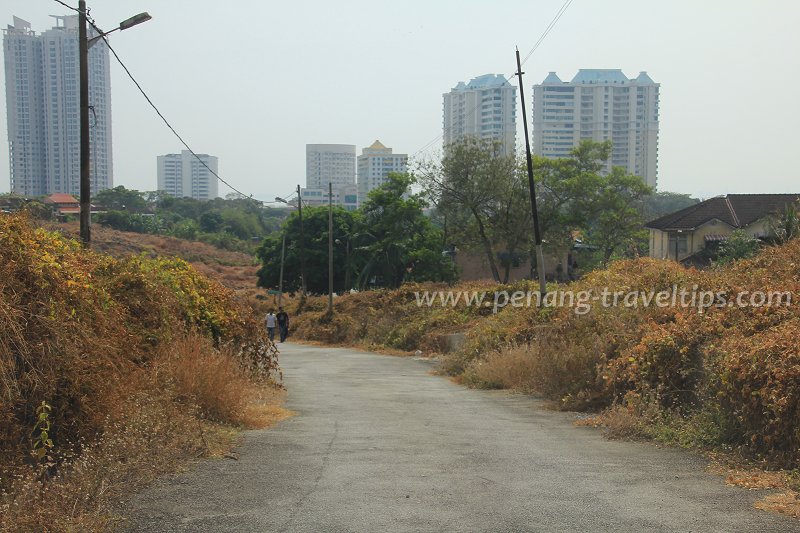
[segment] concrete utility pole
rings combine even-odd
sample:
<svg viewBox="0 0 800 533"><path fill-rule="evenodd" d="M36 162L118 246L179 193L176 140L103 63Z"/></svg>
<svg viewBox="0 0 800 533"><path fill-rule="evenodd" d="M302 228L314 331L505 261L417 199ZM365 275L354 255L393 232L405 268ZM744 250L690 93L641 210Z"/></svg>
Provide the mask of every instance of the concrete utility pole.
<svg viewBox="0 0 800 533"><path fill-rule="evenodd" d="M305 300L306 294L306 280L305 257L305 252L304 231L302 213L302 205L301 188L298 183L297 189L298 209L298 213L300 229L300 249L301 271L301 283L302 299Z"/></svg>
<svg viewBox="0 0 800 533"><path fill-rule="evenodd" d="M80 234L83 245L89 248L91 240L90 228L91 216L91 190L90 165L89 99L88 54L89 46L87 32L87 10L85 0L79 0L79 30L78 34L79 46L79 93L80 102L79 106L80 122Z"/></svg>
<svg viewBox="0 0 800 533"><path fill-rule="evenodd" d="M89 87L88 56L89 48L97 42L113 31L128 29L151 19L149 13L143 12L120 23L118 27L108 32L102 32L94 25L97 35L89 40L87 26L88 22L86 0L79 0L78 5L79 77L80 159L80 234L83 245L89 248L91 240L91 188L89 106Z"/></svg>
<svg viewBox="0 0 800 533"><path fill-rule="evenodd" d="M328 273L329 277L328 284L328 314L332 316L333 310L333 222L332 199L332 183L329 181L329 229L328 249L329 255Z"/></svg>
<svg viewBox="0 0 800 533"><path fill-rule="evenodd" d="M547 291L546 286L544 262L542 247L542 241L539 224L535 192L535 186L533 176L532 157L531 155L524 94L523 73L521 69L521 64L519 50L516 50L517 74L519 81L520 97L522 105L523 122L526 147L527 169L529 185L532 214L536 250L537 264L541 298L539 302L543 302Z"/></svg>
<svg viewBox="0 0 800 533"><path fill-rule="evenodd" d="M282 304L283 283L284 267L285 254L286 234L284 230L282 239L281 258L279 280L279 284L278 307L280 308Z"/></svg>

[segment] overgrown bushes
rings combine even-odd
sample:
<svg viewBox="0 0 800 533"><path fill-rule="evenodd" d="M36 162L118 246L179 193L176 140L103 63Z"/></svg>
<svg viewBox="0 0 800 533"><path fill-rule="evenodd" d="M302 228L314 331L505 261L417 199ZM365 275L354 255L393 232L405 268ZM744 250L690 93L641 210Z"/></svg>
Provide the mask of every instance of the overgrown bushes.
<svg viewBox="0 0 800 533"><path fill-rule="evenodd" d="M260 320L233 299L232 292L199 274L183 260L139 257L117 259L83 250L78 243L29 224L25 217L0 215L0 478L0 529L14 525L22 529L55 530L95 526L84 524L87 508L81 498L99 498L84 492L70 496L56 489L80 482L80 460L111 466L106 451L127 465L149 460L140 454L150 454L157 473L159 463L196 453L192 450L206 446L203 431L213 431L213 423L240 425L248 423L247 407L257 395L256 381L268 382L278 363L267 351ZM33 429L37 420L36 408L44 401L52 407L49 418L54 449L42 463L31 457ZM72 518L62 516L57 524L47 523L48 513L60 505L53 498L73 497ZM119 468L91 473L96 479L113 485Z"/></svg>

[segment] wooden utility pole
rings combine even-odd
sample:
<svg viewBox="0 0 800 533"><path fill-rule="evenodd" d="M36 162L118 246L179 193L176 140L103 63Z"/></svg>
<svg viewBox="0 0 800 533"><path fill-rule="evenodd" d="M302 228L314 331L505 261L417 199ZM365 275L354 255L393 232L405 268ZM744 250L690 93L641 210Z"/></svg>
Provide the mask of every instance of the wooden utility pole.
<svg viewBox="0 0 800 533"><path fill-rule="evenodd" d="M299 184L297 185L298 212L300 229L300 250L301 272L301 292L303 301L305 300L306 294L306 287L305 250L304 231L302 213L302 205L301 188Z"/></svg>
<svg viewBox="0 0 800 533"><path fill-rule="evenodd" d="M328 231L329 235L328 244L329 259L328 272L328 314L332 316L333 310L333 222L332 199L332 182L329 181L329 218Z"/></svg>
<svg viewBox="0 0 800 533"><path fill-rule="evenodd" d="M79 0L79 26L78 30L79 50L79 85L80 145L80 234L83 245L89 248L91 240L90 228L91 218L91 189L90 166L89 98L88 50L89 46L87 32L87 9L85 0Z"/></svg>
<svg viewBox="0 0 800 533"><path fill-rule="evenodd" d="M528 129L526 111L526 104L524 94L523 73L521 69L521 64L519 50L516 50L517 71L517 75L519 79L520 99L521 99L526 153L528 178L536 251L537 265L541 297L539 302L543 302L547 292L546 285L544 262L542 247L542 241L539 224L534 181Z"/></svg>

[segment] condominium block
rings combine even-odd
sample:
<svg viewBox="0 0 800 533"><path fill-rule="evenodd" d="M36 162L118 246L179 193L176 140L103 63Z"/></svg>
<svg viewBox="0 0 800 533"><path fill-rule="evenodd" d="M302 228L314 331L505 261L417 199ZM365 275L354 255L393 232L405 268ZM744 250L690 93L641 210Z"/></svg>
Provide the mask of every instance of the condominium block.
<svg viewBox="0 0 800 533"><path fill-rule="evenodd" d="M329 205L329 197L332 198L330 202L333 206L342 207L349 211L355 211L358 207L358 198L357 187L354 183L349 185L341 185L337 187L332 187L332 195L329 195L329 187L313 188L301 188L301 197L304 206L315 207Z"/></svg>
<svg viewBox="0 0 800 533"><path fill-rule="evenodd" d="M341 144L306 144L306 187L312 189L327 189L330 182L335 188L350 185L355 185L355 171L356 149L355 145Z"/></svg>
<svg viewBox="0 0 800 533"><path fill-rule="evenodd" d="M11 191L20 195L35 196L55 193L80 194L80 120L78 16L55 16L56 26L40 34L32 30L30 23L17 17L3 32L3 48L4 54ZM113 186L110 74L108 47L100 40L89 49L90 165L91 189L93 193Z"/></svg>
<svg viewBox="0 0 800 533"><path fill-rule="evenodd" d="M472 79L469 83L460 82L448 93L443 94L443 140L445 149L451 144L468 136L499 141L504 154L511 155L515 154L516 134L516 87L510 84L503 75L487 74Z"/></svg>
<svg viewBox="0 0 800 533"><path fill-rule="evenodd" d="M362 154L357 157L358 197L359 204L366 201L370 191L379 187L386 183L389 173L395 172L400 173L407 171L408 154L394 154L392 149L383 145L380 141L376 140L372 145L362 150Z"/></svg>
<svg viewBox="0 0 800 533"><path fill-rule="evenodd" d="M656 188L658 169L659 96L660 84L654 82L645 72L630 80L620 69L581 69L570 82L564 82L552 71L541 84L533 86L533 150L535 154L550 158L569 157L571 151L584 139L613 142L611 156L606 165L606 172L614 166L624 167L631 174L641 176L648 185Z"/></svg>
<svg viewBox="0 0 800 533"><path fill-rule="evenodd" d="M176 198L192 198L198 200L208 200L218 197L218 180L216 176L218 172L218 158L207 154L197 154L196 158L190 151L184 150L179 154L168 154L157 157L157 183L158 189Z"/></svg>

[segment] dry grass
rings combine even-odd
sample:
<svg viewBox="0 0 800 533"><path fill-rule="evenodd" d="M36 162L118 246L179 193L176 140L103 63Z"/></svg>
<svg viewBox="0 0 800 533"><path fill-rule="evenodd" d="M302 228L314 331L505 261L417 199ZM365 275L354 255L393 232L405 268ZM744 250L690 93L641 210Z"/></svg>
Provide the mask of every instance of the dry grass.
<svg viewBox="0 0 800 533"><path fill-rule="evenodd" d="M745 488L753 490L776 489L780 491L766 496L753 505L758 509L783 514L795 518L800 518L800 479L796 471L776 470L768 470L762 465L752 465L738 457L720 454L710 454L713 460L708 469L711 473L724 477L726 484Z"/></svg>
<svg viewBox="0 0 800 533"><path fill-rule="evenodd" d="M468 385L486 388L504 388L543 395L548 398L560 397L564 406L569 406L573 395L580 395L581 405L591 404L591 399L583 396L585 388L594 378L597 354L600 349L598 339L586 338L577 340L554 335L543 329L540 336L532 340L529 344L492 352L485 357L475 359L468 364L463 374L463 382Z"/></svg>
<svg viewBox="0 0 800 533"><path fill-rule="evenodd" d="M159 363L162 367L160 371L167 372L174 382L174 387L179 401L197 406L202 417L217 422L239 425L244 424L244 415L257 387L245 374L231 353L216 352L208 338L191 335L176 340L171 346L162 350Z"/></svg>
<svg viewBox="0 0 800 533"><path fill-rule="evenodd" d="M110 526L115 504L156 476L196 458L220 453L229 446L238 428L263 427L291 414L279 408L282 397L271 378L279 374L276 360L268 350L260 318L234 298L232 291L205 277L179 259L129 257L121 260L84 250L79 244L33 226L23 217L1 215L0 220L0 531L98 531ZM39 426L37 408L43 401L51 405L49 437L54 442L40 459L33 456Z"/></svg>
<svg viewBox="0 0 800 533"><path fill-rule="evenodd" d="M769 495L754 504L757 509L788 515L793 518L800 519L800 493L790 490L785 492Z"/></svg>
<svg viewBox="0 0 800 533"><path fill-rule="evenodd" d="M191 335L175 340L168 349L163 350L157 371L164 372L171 376L178 401L197 407L202 418L216 422L254 429L265 428L293 414L278 405L284 400L282 390L258 383L239 363L234 353L224 347L220 352L214 349L209 339L195 335Z"/></svg>
<svg viewBox="0 0 800 533"><path fill-rule="evenodd" d="M159 256L178 257L192 264L197 270L234 290L255 289L257 280L256 275L258 267L253 256L244 253L224 250L199 241L191 241L170 237L119 231L98 225L94 225L92 231L92 245L94 250L120 258L144 253L150 256ZM52 224L51 228L75 239L79 234L78 223Z"/></svg>
<svg viewBox="0 0 800 533"><path fill-rule="evenodd" d="M116 520L115 511L118 503L159 475L172 471L197 458L224 455L234 442L237 428L257 429L267 427L293 414L282 407L284 393L269 384L256 384L232 356L215 351L204 337L189 335L175 341L161 350L151 369L134 375L123 391L133 395L107 415L103 437L95 441L82 443L77 454L70 450L57 460L61 463L57 470L31 465L21 465L7 472L6 488L0 502L0 531L103 531L113 526Z"/></svg>

